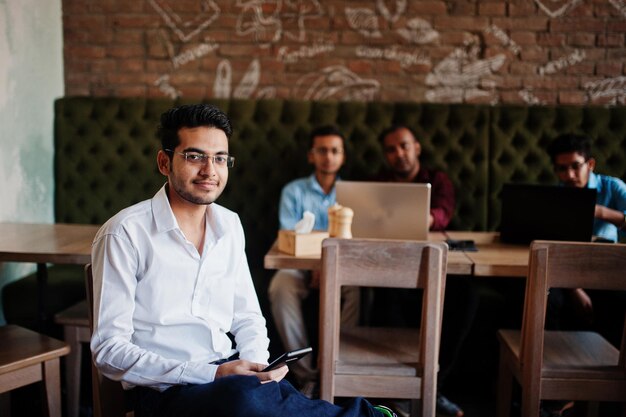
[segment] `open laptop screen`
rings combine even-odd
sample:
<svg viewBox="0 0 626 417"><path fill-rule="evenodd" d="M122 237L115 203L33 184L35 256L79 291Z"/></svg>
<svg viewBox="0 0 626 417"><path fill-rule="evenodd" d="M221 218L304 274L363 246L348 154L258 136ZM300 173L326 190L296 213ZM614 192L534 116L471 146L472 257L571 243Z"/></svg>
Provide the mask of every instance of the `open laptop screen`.
<svg viewBox="0 0 626 417"><path fill-rule="evenodd" d="M431 184L409 183L346 181L337 181L336 186L336 199L338 204L349 207L354 211L354 217L352 223L352 237L363 238L399 239L414 240L426 240L428 236L428 230L430 207Z"/></svg>
<svg viewBox="0 0 626 417"><path fill-rule="evenodd" d="M596 189L526 184L505 184L502 191L502 206L500 232L500 238L502 242L511 243L528 243L534 240L591 241L593 226L596 197Z"/></svg>

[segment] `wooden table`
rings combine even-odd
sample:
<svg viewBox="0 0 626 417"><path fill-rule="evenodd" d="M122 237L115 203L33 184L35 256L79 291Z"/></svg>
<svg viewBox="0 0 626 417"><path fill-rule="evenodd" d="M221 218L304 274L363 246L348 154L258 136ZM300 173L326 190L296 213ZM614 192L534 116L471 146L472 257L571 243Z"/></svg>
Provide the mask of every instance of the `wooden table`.
<svg viewBox="0 0 626 417"><path fill-rule="evenodd" d="M62 264L72 264L83 265L89 263L91 259L91 244L100 226L76 224L39 224L17 223L0 223L0 262L25 262L37 264L38 297L38 309L40 322L44 323L46 319L45 314L45 306L47 279L47 263Z"/></svg>
<svg viewBox="0 0 626 417"><path fill-rule="evenodd" d="M297 256L290 255L279 251L276 240L267 253L264 258L264 267L267 269L287 269L318 270L321 268L321 255ZM448 273L455 275L471 275L473 265L471 260L464 252L458 251L450 251L448 254ZM429 240L438 241L445 241L446 235L440 232L431 232L429 235Z"/></svg>
<svg viewBox="0 0 626 417"><path fill-rule="evenodd" d="M448 274L455 275L471 275L479 277L504 276L511 277L525 277L528 265L529 246L512 245L499 242L499 234L495 232L434 232L429 234L429 240L440 241L448 239L474 240L478 249L476 252L464 251L448 251ZM276 241L264 257L264 265L266 269L296 269L313 270L321 268L321 256L317 255L305 256L294 256L279 252Z"/></svg>

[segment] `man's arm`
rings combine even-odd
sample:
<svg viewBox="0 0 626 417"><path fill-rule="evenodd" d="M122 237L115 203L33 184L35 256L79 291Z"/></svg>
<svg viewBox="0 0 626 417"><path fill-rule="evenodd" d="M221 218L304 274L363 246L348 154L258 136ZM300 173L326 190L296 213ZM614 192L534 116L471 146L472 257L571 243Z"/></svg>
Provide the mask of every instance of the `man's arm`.
<svg viewBox="0 0 626 417"><path fill-rule="evenodd" d="M455 207L455 196L453 184L445 173L436 170L431 181L431 208L430 213L433 219L430 230L444 230L450 222L454 213Z"/></svg>

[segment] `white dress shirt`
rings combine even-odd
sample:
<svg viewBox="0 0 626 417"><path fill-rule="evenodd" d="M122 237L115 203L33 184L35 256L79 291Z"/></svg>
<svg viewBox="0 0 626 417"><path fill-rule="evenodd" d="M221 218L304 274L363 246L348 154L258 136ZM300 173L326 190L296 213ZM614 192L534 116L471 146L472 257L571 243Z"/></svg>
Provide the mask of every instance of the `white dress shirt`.
<svg viewBox="0 0 626 417"><path fill-rule="evenodd" d="M92 249L94 285L94 330L91 345L96 364L102 373L109 378L122 381L127 388L137 385L151 387L162 391L173 385L206 383L214 380L217 366L210 362L227 358L236 352L226 332L233 334L240 358L267 364L269 340L245 256L245 238L239 218L235 213L214 203L207 206L205 242L201 256L195 246L185 238L171 210L164 185L154 197L123 210L104 224L95 237Z"/></svg>

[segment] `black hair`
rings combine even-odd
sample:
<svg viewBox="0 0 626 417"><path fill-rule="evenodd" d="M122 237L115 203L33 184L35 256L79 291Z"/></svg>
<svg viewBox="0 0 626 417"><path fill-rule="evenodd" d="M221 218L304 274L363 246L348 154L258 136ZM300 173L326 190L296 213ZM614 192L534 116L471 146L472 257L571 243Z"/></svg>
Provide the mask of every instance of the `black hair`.
<svg viewBox="0 0 626 417"><path fill-rule="evenodd" d="M309 145L310 149L313 148L315 138L321 136L327 136L331 135L340 137L342 141L342 144L345 150L346 145L345 141L346 142L344 134L334 125L325 125L313 129L309 135Z"/></svg>
<svg viewBox="0 0 626 417"><path fill-rule="evenodd" d="M586 135L580 135L569 133L557 136L547 147L547 151L550 156L553 163L558 155L562 154L575 152L581 154L587 161L591 156L591 143L592 141L590 137Z"/></svg>
<svg viewBox="0 0 626 417"><path fill-rule="evenodd" d="M418 141L416 132L411 128L405 125L399 124L394 124L387 128L386 128L379 134L378 138L379 144L380 142L381 147L384 147L384 141L386 136L401 129L406 129L411 132L415 141Z"/></svg>
<svg viewBox="0 0 626 417"><path fill-rule="evenodd" d="M182 128L191 128L203 126L215 128L222 130L229 139L232 134L232 127L227 115L218 108L209 104L194 104L190 105L183 105L169 109L161 115L159 124L156 135L161 141L162 150L173 150L181 143L177 132Z"/></svg>

